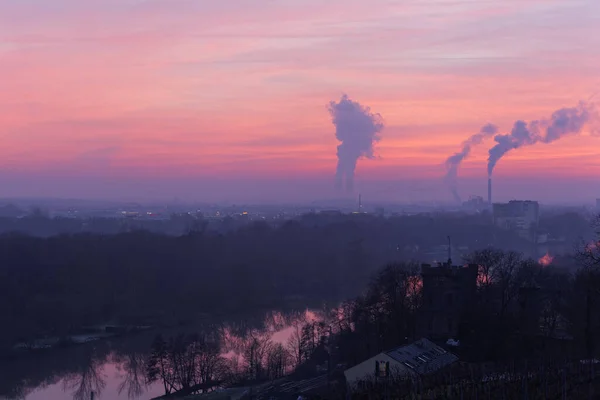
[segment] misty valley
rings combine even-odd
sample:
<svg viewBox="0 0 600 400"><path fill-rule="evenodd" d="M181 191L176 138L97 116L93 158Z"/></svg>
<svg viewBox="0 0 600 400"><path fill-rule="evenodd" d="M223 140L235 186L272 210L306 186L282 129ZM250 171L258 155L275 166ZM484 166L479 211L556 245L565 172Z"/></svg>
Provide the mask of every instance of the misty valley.
<svg viewBox="0 0 600 400"><path fill-rule="evenodd" d="M567 360L592 359L600 333L600 320L595 320L598 292L589 290L600 277L596 271L597 240L592 215L574 209L544 208L535 221L535 235L506 225L505 206L481 212L444 212L386 216L376 213L315 212L288 218L254 221L243 214L236 218L208 220L203 215L175 214L148 229L143 220L54 219L37 211L20 219L2 218L17 232L0 235L0 317L4 323L0 335L0 395L8 399L146 399L167 395L177 399L236 391L244 398L293 398L300 393L317 398L344 398L351 387L348 372L379 352L410 344L426 336L461 360L438 373L419 377L431 392L441 384L465 391L457 379L467 366L478 369L480 390L491 390L488 369L502 375L509 367L540 379L549 378L536 365L558 362L569 375L569 386L578 391L577 373ZM389 382L383 387L372 381L352 393L398 390L398 397L425 389L402 380ZM522 386L504 382L509 391L523 390ZM116 232L102 233L99 229L116 224ZM541 320L539 327L526 323Z"/></svg>
<svg viewBox="0 0 600 400"><path fill-rule="evenodd" d="M278 0L0 0L0 400L600 400L600 81L600 0Z"/></svg>

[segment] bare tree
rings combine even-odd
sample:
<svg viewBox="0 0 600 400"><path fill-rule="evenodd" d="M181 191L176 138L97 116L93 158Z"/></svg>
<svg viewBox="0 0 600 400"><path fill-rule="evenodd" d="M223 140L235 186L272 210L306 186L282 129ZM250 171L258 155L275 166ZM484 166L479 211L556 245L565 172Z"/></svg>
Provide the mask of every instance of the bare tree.
<svg viewBox="0 0 600 400"><path fill-rule="evenodd" d="M589 270L595 270L600 269L600 215L597 215L592 224L595 232L595 236L594 240L587 242L582 242L577 250L576 257L577 259L584 269Z"/></svg>
<svg viewBox="0 0 600 400"><path fill-rule="evenodd" d="M146 384L145 368L147 361L145 354L143 353L132 351L134 352L129 352L123 356L114 360L119 363L118 370L124 372L123 381L119 384L118 393L120 394L126 391L129 398L133 399L141 397L144 391Z"/></svg>
<svg viewBox="0 0 600 400"><path fill-rule="evenodd" d="M474 252L464 260L471 264L477 264L479 267L478 282L478 289L480 293L480 297L487 306L492 308L499 317L503 317L517 296L520 282L519 279L519 270L529 263L529 261L524 260L522 254L515 252L507 252L496 249L487 249Z"/></svg>
<svg viewBox="0 0 600 400"><path fill-rule="evenodd" d="M157 335L152 346L152 352L147 362L146 373L147 381L150 383L161 380L164 388L165 394L169 394L176 390L173 377L173 372L171 366L171 360L169 356L169 348L167 343L161 335Z"/></svg>
<svg viewBox="0 0 600 400"><path fill-rule="evenodd" d="M355 304L353 301L345 301L338 307L331 310L329 317L331 324L330 326L337 332L348 331L352 329L352 325L351 316L353 312Z"/></svg>
<svg viewBox="0 0 600 400"><path fill-rule="evenodd" d="M271 343L269 335L255 330L249 332L244 341L243 348L243 358L246 364L246 372L248 379L257 380L264 378L265 372L266 355Z"/></svg>
<svg viewBox="0 0 600 400"><path fill-rule="evenodd" d="M287 342L287 348L292 358L294 365L297 366L302 363L302 320L296 320L292 325L292 332Z"/></svg>
<svg viewBox="0 0 600 400"><path fill-rule="evenodd" d="M416 335L417 313L421 305L422 291L422 284L419 265L415 263L396 263L388 265L374 276L364 295L360 296L352 303L346 304L342 315L337 317L337 324L340 335L344 339L337 342L340 350L348 360L353 360L361 359L393 346L396 346Z"/></svg>
<svg viewBox="0 0 600 400"><path fill-rule="evenodd" d="M73 390L73 400L86 400L90 398L92 393L100 394L106 385L106 377L103 373L103 369L104 360L97 359L91 356L88 363L76 373L71 374L66 377L63 384L65 390Z"/></svg>
<svg viewBox="0 0 600 400"><path fill-rule="evenodd" d="M205 389L225 375L225 361L220 354L220 348L217 341L196 334L187 336L179 335L166 341L159 337L155 340L152 354L147 363L147 381L151 382L162 380L166 394L184 390L191 392L198 391L194 388L201 386Z"/></svg>
<svg viewBox="0 0 600 400"><path fill-rule="evenodd" d="M288 370L290 363L291 358L290 353L286 350L282 344L279 343L275 344L271 344L267 350L266 373L269 379L276 379L281 377L285 375Z"/></svg>

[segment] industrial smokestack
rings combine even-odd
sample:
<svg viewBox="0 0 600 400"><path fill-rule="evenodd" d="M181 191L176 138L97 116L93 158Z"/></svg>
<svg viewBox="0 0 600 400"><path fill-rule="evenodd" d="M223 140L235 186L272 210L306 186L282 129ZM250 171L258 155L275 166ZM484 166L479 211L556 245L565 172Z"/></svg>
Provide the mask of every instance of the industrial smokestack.
<svg viewBox="0 0 600 400"><path fill-rule="evenodd" d="M492 205L492 181L491 176L488 180L488 203L491 208Z"/></svg>
<svg viewBox="0 0 600 400"><path fill-rule="evenodd" d="M457 203L462 203L457 189L457 177L458 169L463 160L467 158L470 155L472 147L481 143L485 138L496 134L498 130L496 126L489 123L483 126L479 132L471 136L465 141L462 144L462 149L446 159L445 165L447 170L445 180L449 185L452 195Z"/></svg>

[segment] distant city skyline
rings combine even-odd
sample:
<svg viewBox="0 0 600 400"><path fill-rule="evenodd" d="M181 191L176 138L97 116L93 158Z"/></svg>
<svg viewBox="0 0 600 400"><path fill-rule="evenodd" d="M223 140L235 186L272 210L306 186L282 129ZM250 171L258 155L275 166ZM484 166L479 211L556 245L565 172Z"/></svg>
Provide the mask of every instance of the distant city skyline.
<svg viewBox="0 0 600 400"><path fill-rule="evenodd" d="M499 134L509 134L515 121L547 118L557 109L575 106L600 89L600 3L596 0L371 0L291 0L276 2L264 0L227 0L220 2L185 0L27 0L0 2L0 197L24 196L154 200L178 197L190 201L303 202L341 197L334 189L338 140L327 106L344 94L382 116L385 125L369 159L359 158L355 171L354 196L362 191L364 200L452 202L453 198L444 179L446 158L460 150L463 142L489 122L497 126ZM531 199L549 203L593 203L600 194L600 140L587 126L581 134L510 151L494 169L494 200ZM457 190L464 201L471 194L487 197L487 152L495 143L490 136L473 148L458 170Z"/></svg>
<svg viewBox="0 0 600 400"><path fill-rule="evenodd" d="M424 203L455 204L446 184L439 178L420 180L391 180L385 181L364 179L360 175L356 182L355 194L337 193L332 187L332 179L312 179L248 180L240 179L212 180L183 178L158 181L154 179L118 181L110 179L64 178L28 178L20 181L16 178L8 179L0 175L1 201L12 198L42 198L138 202L143 203L153 202L170 203L176 200L183 203L257 204L273 204L302 205L335 201L358 203L358 195L362 194L362 201L365 206L383 203L396 203L409 204ZM505 202L511 200L536 200L543 204L593 205L600 196L600 185L595 178L574 178L555 185L551 176L543 180L533 176L515 177L499 176L494 179L493 202ZM487 176L480 179L465 178L461 181L460 190L464 202L472 195L480 196L487 202ZM37 181L33 186L30 181Z"/></svg>

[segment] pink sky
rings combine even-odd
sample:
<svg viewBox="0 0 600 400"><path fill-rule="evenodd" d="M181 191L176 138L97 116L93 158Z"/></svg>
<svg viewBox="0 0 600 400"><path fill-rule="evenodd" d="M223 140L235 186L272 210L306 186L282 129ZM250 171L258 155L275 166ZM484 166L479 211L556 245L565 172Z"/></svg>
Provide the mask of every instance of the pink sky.
<svg viewBox="0 0 600 400"><path fill-rule="evenodd" d="M338 143L326 106L344 93L383 116L386 126L376 147L377 159L358 161L356 187L385 200L386 185L414 185L417 181L435 188L422 197L448 201L451 197L441 182L444 159L459 149L461 142L487 122L494 122L505 134L516 119L530 120L546 117L558 108L574 106L600 88L600 3L596 0L260 0L21 0L0 2L0 185L4 196L116 197L188 197L195 200L285 200L301 194L305 200L332 196ZM600 197L600 185L593 178L600 175L600 139L587 132L546 145L514 150L499 162L494 175L505 198L535 195L545 188L547 199L582 200ZM459 171L461 193L485 192L487 151L494 143L490 139L474 149ZM574 182L581 182L581 190L564 192Z"/></svg>

